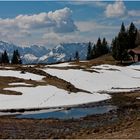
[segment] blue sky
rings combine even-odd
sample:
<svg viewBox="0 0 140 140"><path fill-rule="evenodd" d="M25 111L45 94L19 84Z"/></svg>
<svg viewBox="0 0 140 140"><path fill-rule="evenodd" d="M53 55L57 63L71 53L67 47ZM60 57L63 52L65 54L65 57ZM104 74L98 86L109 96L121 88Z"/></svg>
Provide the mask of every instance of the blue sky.
<svg viewBox="0 0 140 140"><path fill-rule="evenodd" d="M126 1L118 0L116 1L57 1L29 1L31 2L25 1L0 1L0 39L4 41L11 42L15 44L25 46L29 46L34 44L41 45L45 45L49 47L53 47L59 43L68 42L87 42L89 41L96 42L97 38L102 37L100 38L106 37L109 42L113 39L118 32L120 28L121 23L124 22L127 28L130 22L134 22L137 28L140 29L140 1Z"/></svg>

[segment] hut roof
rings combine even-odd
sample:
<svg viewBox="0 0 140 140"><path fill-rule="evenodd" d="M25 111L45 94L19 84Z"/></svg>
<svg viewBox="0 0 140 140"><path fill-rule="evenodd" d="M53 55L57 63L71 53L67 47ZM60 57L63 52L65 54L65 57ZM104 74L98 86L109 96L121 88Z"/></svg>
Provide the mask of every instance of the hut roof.
<svg viewBox="0 0 140 140"><path fill-rule="evenodd" d="M136 54L140 54L140 44L139 46L133 49L129 49L128 52L132 52Z"/></svg>

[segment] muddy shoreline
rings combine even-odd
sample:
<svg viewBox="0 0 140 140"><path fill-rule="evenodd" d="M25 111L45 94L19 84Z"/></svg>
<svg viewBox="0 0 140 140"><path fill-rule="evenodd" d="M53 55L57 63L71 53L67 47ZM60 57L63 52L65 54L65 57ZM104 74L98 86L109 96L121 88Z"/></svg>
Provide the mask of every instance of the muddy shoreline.
<svg viewBox="0 0 140 140"><path fill-rule="evenodd" d="M137 92L125 93L115 93L113 94L111 99L110 100L104 101L97 103L85 105L83 105L83 107L87 107L102 105L114 105L118 107L118 109L110 111L101 115L95 114L97 115L92 115L77 119L62 120L56 119L19 119L14 116L9 117L9 116L4 117L0 117L0 138L21 138L19 139L26 138L38 139L41 138L140 138L140 100L135 98L139 97L140 93L139 91L135 91Z"/></svg>

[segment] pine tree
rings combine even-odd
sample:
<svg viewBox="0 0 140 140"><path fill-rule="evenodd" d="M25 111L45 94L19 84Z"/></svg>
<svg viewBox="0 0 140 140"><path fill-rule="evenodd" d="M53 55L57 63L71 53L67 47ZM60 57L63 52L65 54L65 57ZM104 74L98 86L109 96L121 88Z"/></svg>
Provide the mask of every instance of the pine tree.
<svg viewBox="0 0 140 140"><path fill-rule="evenodd" d="M1 63L8 64L9 64L9 58L7 54L6 49L3 54L2 52L1 59Z"/></svg>
<svg viewBox="0 0 140 140"><path fill-rule="evenodd" d="M115 60L119 60L119 49L118 38L116 36L115 39L112 40L112 45L111 43L112 51L112 55Z"/></svg>
<svg viewBox="0 0 140 140"><path fill-rule="evenodd" d="M120 33L126 33L126 31L124 23L122 21L121 30L120 28Z"/></svg>
<svg viewBox="0 0 140 140"><path fill-rule="evenodd" d="M122 23L120 31L118 35L119 36L115 38L112 42L112 54L114 58L115 59L121 61L121 64L123 60L127 60L129 58L128 55L127 51L128 49L128 36L125 28L124 23Z"/></svg>
<svg viewBox="0 0 140 140"><path fill-rule="evenodd" d="M11 63L14 64L22 64L22 59L21 61L20 55L18 51L19 50L14 50L12 59Z"/></svg>
<svg viewBox="0 0 140 140"><path fill-rule="evenodd" d="M105 38L103 38L102 45L102 55L105 54L109 53L109 50L107 42Z"/></svg>
<svg viewBox="0 0 140 140"><path fill-rule="evenodd" d="M96 44L96 49L95 47L96 51L96 57L98 57L102 55L102 46L101 39L99 37Z"/></svg>
<svg viewBox="0 0 140 140"><path fill-rule="evenodd" d="M11 62L13 64L17 64L17 59L15 50L14 49L13 56Z"/></svg>
<svg viewBox="0 0 140 140"><path fill-rule="evenodd" d="M131 49L136 47L136 42L135 44L137 33L137 29L133 23L132 21L131 23L128 30L128 49Z"/></svg>
<svg viewBox="0 0 140 140"><path fill-rule="evenodd" d="M92 53L92 46L91 42L89 42L88 47L87 56L87 60L88 60L92 59L92 55L91 57Z"/></svg>
<svg viewBox="0 0 140 140"><path fill-rule="evenodd" d="M119 55L119 59L121 62L121 64L123 60L126 60L128 54L127 53L128 46L128 42L127 38L128 40L127 32L126 32L124 24L122 22L122 24L118 37L118 49L119 53L118 51Z"/></svg>
<svg viewBox="0 0 140 140"><path fill-rule="evenodd" d="M78 61L79 61L79 55L78 51L76 51L75 56L75 60Z"/></svg>
<svg viewBox="0 0 140 140"><path fill-rule="evenodd" d="M95 43L92 49L92 54L91 52L92 56L92 60L93 59L97 57L96 52L96 46Z"/></svg>
<svg viewBox="0 0 140 140"><path fill-rule="evenodd" d="M89 41L87 56L87 60L93 59L105 54L107 54L109 51L108 44L105 38L104 37L102 42L100 38L98 38L96 45L94 44L93 48L92 45Z"/></svg>
<svg viewBox="0 0 140 140"><path fill-rule="evenodd" d="M0 56L0 63L2 63L2 53Z"/></svg>
<svg viewBox="0 0 140 140"><path fill-rule="evenodd" d="M5 59L4 61L4 53L2 53L1 56L1 63L4 63Z"/></svg>
<svg viewBox="0 0 140 140"><path fill-rule="evenodd" d="M6 50L4 52L5 63L8 64L9 62L9 60Z"/></svg>

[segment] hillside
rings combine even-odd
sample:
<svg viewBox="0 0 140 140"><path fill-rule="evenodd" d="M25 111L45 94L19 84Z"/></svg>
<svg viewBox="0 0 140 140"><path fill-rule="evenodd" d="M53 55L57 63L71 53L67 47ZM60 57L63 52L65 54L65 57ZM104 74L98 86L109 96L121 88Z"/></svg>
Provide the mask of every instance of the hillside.
<svg viewBox="0 0 140 140"><path fill-rule="evenodd" d="M97 58L90 60L87 61L73 62L73 64L76 64L80 66L84 66L88 68L92 66L101 65L102 64L106 64L115 65L116 63L115 59L113 58L111 53L107 54L106 54Z"/></svg>

